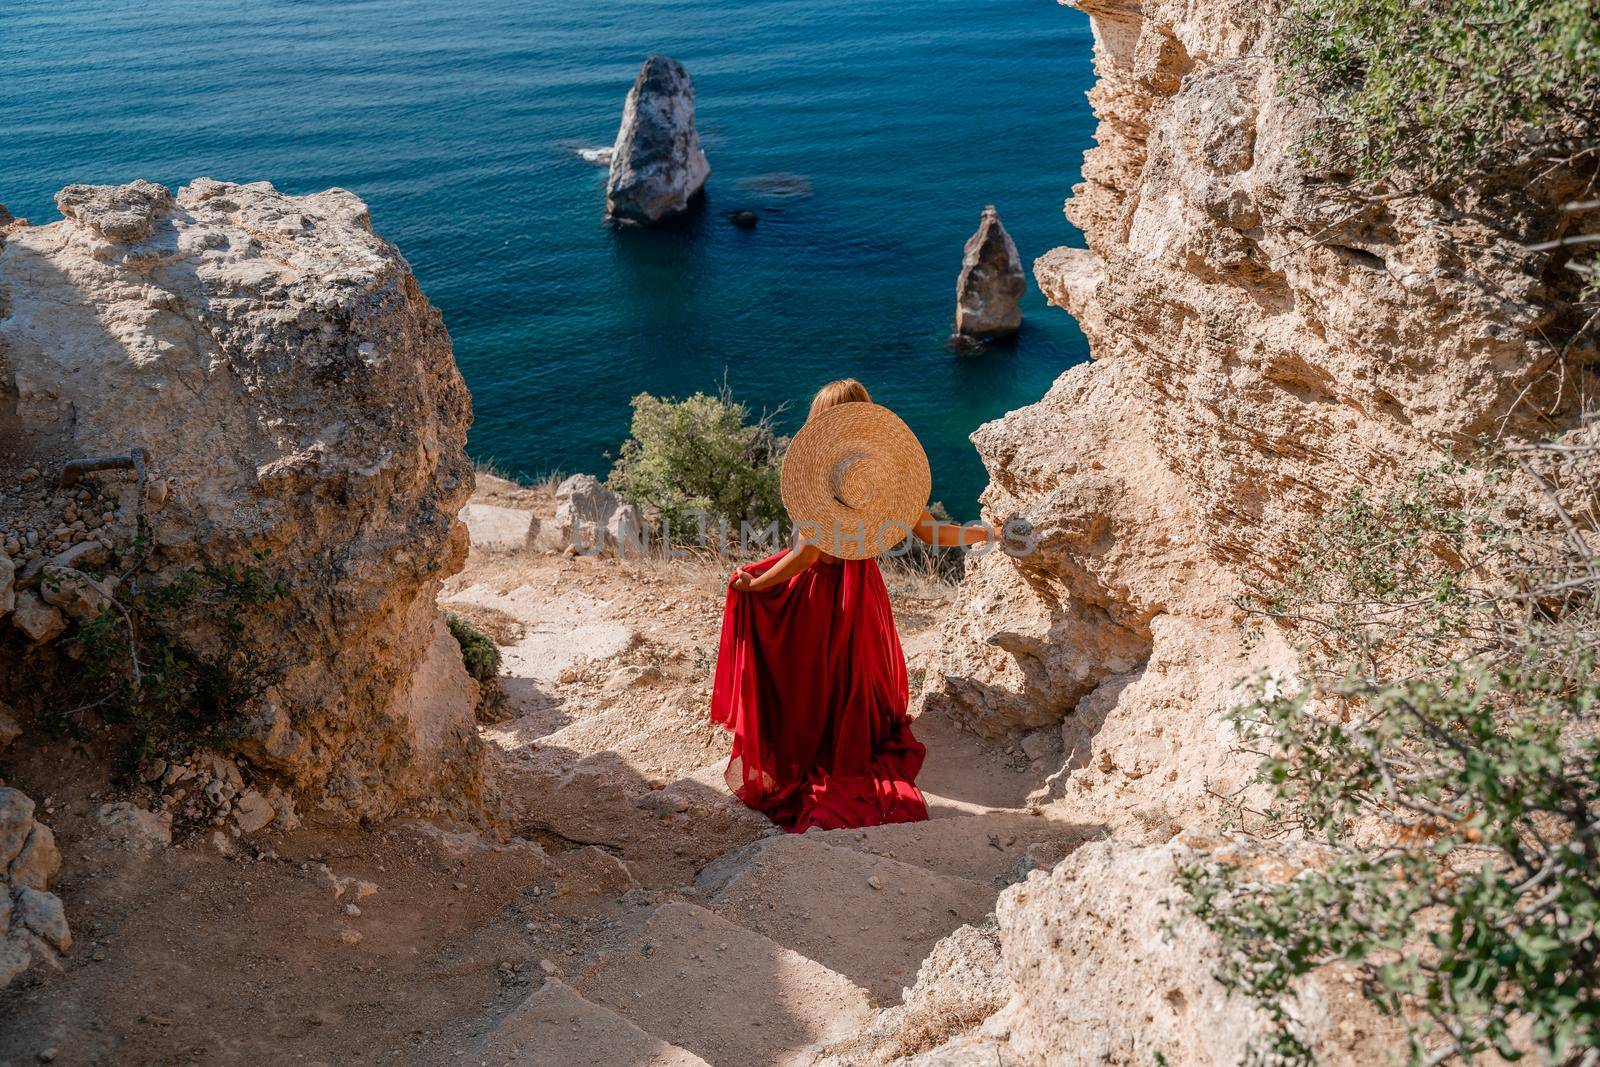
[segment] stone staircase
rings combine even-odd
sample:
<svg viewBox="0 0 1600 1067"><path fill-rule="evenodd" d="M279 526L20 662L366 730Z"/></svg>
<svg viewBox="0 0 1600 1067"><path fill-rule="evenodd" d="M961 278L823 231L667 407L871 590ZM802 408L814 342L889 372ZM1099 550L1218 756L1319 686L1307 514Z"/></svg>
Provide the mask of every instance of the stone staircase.
<svg viewBox="0 0 1600 1067"><path fill-rule="evenodd" d="M933 946L960 926L983 922L1002 889L1030 866L1048 865L1086 837L1086 828L983 801L1025 796L1025 778L975 740L936 723L917 724L918 734L940 733L921 780L935 817L923 823L787 835L731 797L721 780L725 757L705 764L706 747L665 716L654 723L609 708L577 720L507 752L527 831L542 840L604 850L628 868L636 884L625 918L484 1035L480 1052L488 1064L754 1067L814 1062L818 1048L860 1032L877 1008L897 1004ZM645 779L636 767L667 766L670 778Z"/></svg>
<svg viewBox="0 0 1600 1067"><path fill-rule="evenodd" d="M613 562L525 554L485 555L443 600L516 619L522 635L504 651L511 720L484 731L504 756L497 780L519 832L543 845L560 874L531 913L588 917L576 944L564 944L520 1005L487 1024L469 1051L486 1064L532 1067L754 1067L814 1063L824 1047L859 1034L901 999L936 944L965 925L985 922L1000 891L1029 869L1051 865L1096 829L1048 819L1026 804L1042 776L1020 752L997 750L942 718L923 716L913 726L929 753L918 780L934 817L922 823L788 835L734 799L723 779L729 739L707 721L705 642L716 633L722 573L695 590L685 572L661 572L643 564L624 579Z"/></svg>

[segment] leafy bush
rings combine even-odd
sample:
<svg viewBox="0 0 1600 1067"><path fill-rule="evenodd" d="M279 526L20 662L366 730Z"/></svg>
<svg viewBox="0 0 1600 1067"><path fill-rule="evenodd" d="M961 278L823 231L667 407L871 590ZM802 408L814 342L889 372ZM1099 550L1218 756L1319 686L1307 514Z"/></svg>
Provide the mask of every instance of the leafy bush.
<svg viewBox="0 0 1600 1067"><path fill-rule="evenodd" d="M699 393L678 402L642 393L632 399L633 414L630 438L622 444L607 483L625 499L666 520L675 537L693 538L702 521L726 525L735 538L743 522L760 529L784 517L780 488L780 471L787 440L773 432L769 417L752 418L745 406L733 401L724 389L717 397Z"/></svg>
<svg viewBox="0 0 1600 1067"><path fill-rule="evenodd" d="M1600 11L1593 0L1285 0L1272 45L1289 92L1312 100L1325 119L1306 147L1319 164L1388 190L1386 198L1477 185L1491 176L1505 185L1536 182L1556 172L1569 171L1593 190L1594 159L1600 155ZM1574 330L1567 348L1600 325L1600 255L1593 254L1593 236L1561 228L1531 249L1552 251L1558 287L1575 272L1583 281L1573 288ZM1595 210L1592 201L1562 205L1573 218Z"/></svg>
<svg viewBox="0 0 1600 1067"><path fill-rule="evenodd" d="M71 642L83 669L79 679L92 698L67 713L71 717L93 708L103 709L108 717L133 723L138 756L164 738L229 731L246 705L284 677L288 654L270 652L245 639L249 617L287 596L287 586L268 572L266 552L261 552L252 566L206 565L185 569L164 585L151 588L81 623ZM203 649L194 639L195 634L213 635Z"/></svg>
<svg viewBox="0 0 1600 1067"><path fill-rule="evenodd" d="M475 713L480 722L491 723L503 718L501 710L507 698L505 691L497 681L503 660L499 648L494 640L470 619L452 612L445 612L447 627L457 641L467 673L479 684L479 695Z"/></svg>
<svg viewBox="0 0 1600 1067"><path fill-rule="evenodd" d="M500 673L502 656L494 641L471 621L453 612L446 612L445 617L448 628L458 643L466 669L474 680L485 686L491 686Z"/></svg>
<svg viewBox="0 0 1600 1067"><path fill-rule="evenodd" d="M1289 627L1305 641L1305 677L1297 690L1265 678L1234 716L1239 736L1261 759L1256 780L1268 796L1263 828L1308 839L1318 859L1284 884L1262 884L1227 866L1200 863L1182 873L1190 909L1218 935L1225 953L1221 980L1259 1001L1277 1023L1272 1040L1254 1051L1261 1062L1311 1062L1291 1020L1292 982L1318 965L1343 960L1354 968L1370 1001L1409 1026L1412 1064L1468 1061L1490 1049L1515 1058L1511 1034L1519 1021L1550 1063L1593 1064L1600 1051L1600 561L1600 428L1574 443L1517 450L1511 456L1547 499L1555 533L1525 517L1535 509L1506 507L1504 472L1448 467L1424 476L1408 494L1377 502L1358 494L1305 530L1303 558L1284 580L1263 590L1248 606Z"/></svg>
<svg viewBox="0 0 1600 1067"><path fill-rule="evenodd" d="M1279 59L1289 73L1289 89L1306 93L1325 105L1329 126L1316 148L1327 163L1368 178L1384 178L1397 168L1417 175L1424 183L1458 180L1471 171L1533 159L1558 160L1582 151L1600 129L1600 20L1592 0L1287 0L1274 42Z"/></svg>

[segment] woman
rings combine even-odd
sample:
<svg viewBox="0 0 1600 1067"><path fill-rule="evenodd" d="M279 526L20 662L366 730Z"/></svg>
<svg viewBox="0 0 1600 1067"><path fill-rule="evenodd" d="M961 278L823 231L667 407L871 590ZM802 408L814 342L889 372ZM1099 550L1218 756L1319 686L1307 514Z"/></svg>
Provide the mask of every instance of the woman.
<svg viewBox="0 0 1600 1067"><path fill-rule="evenodd" d="M887 410L872 404L866 388L851 378L826 385L814 398L806 424L792 442L783 469L783 499L798 534L793 549L736 570L729 584L711 708L712 719L735 734L726 779L737 796L791 832L924 820L928 806L914 782L926 752L910 730L906 668L886 589L874 557L913 534L930 545L968 545L990 540L989 530L936 522L926 509L931 480L925 455L909 430Z"/></svg>

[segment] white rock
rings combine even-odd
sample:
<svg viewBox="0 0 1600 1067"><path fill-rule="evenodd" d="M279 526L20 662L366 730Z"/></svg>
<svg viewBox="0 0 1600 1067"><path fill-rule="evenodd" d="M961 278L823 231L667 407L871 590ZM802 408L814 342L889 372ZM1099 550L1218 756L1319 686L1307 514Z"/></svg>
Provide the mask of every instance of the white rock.
<svg viewBox="0 0 1600 1067"><path fill-rule="evenodd" d="M149 853L170 845L172 817L170 813L148 811L127 802L117 802L100 806L95 816L109 840L132 851Z"/></svg>
<svg viewBox="0 0 1600 1067"><path fill-rule="evenodd" d="M48 889L61 865L61 856L51 828L36 821L23 847L11 862L6 876L14 887L22 887L42 891Z"/></svg>
<svg viewBox="0 0 1600 1067"><path fill-rule="evenodd" d="M71 948L72 937L60 899L54 894L24 887L15 897L16 920L50 945L63 952Z"/></svg>
<svg viewBox="0 0 1600 1067"><path fill-rule="evenodd" d="M460 513L460 517L467 527L473 548L481 549L520 550L532 546L536 528L536 517L532 512L521 509L478 503L468 503Z"/></svg>
<svg viewBox="0 0 1600 1067"><path fill-rule="evenodd" d="M710 170L694 124L695 91L692 80L680 62L657 54L646 59L626 99L612 157L606 192L606 214L612 219L640 223L653 223L685 210L704 185Z"/></svg>
<svg viewBox="0 0 1600 1067"><path fill-rule="evenodd" d="M55 566L80 570L86 566L96 566L106 563L109 558L109 550L107 545L97 539L90 539L75 544L52 558L51 564Z"/></svg>
<svg viewBox="0 0 1600 1067"><path fill-rule="evenodd" d="M13 625L35 643L45 643L53 640L65 631L66 623L61 612L56 608L43 602L31 589L16 593L12 619Z"/></svg>
<svg viewBox="0 0 1600 1067"><path fill-rule="evenodd" d="M44 567L40 576L40 595L45 602L56 607L73 619L87 620L110 608L112 604L112 595L107 585L76 569L52 564Z"/></svg>
<svg viewBox="0 0 1600 1067"><path fill-rule="evenodd" d="M638 554L642 548L643 527L637 509L621 501L613 492L590 475L572 475L559 485L556 493L557 507L554 522L562 547L585 553L611 552L628 555Z"/></svg>
<svg viewBox="0 0 1600 1067"><path fill-rule="evenodd" d="M245 833L256 833L273 821L275 814L273 806L265 797L253 790L246 789L235 798L232 818L240 830Z"/></svg>

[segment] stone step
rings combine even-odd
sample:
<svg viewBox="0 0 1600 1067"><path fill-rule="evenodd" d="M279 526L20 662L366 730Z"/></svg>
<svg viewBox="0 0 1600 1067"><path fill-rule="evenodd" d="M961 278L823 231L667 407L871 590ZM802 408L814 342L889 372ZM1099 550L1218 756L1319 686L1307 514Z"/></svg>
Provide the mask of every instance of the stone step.
<svg viewBox="0 0 1600 1067"><path fill-rule="evenodd" d="M621 946L603 955L575 984L582 995L630 1019L635 1025L693 1052L717 1067L764 1067L805 1062L804 1049L816 1043L838 1040L865 1025L871 1011L865 990L822 965L695 905L673 902L656 908L642 928Z"/></svg>
<svg viewBox="0 0 1600 1067"><path fill-rule="evenodd" d="M485 1062L496 1067L613 1067L624 1064L634 1067L709 1067L703 1059L636 1027L624 1017L589 1000L559 980L550 978L494 1029L487 1044Z"/></svg>
<svg viewBox="0 0 1600 1067"><path fill-rule="evenodd" d="M468 529L471 547L476 550L490 549L503 551L527 549L531 544L539 522L531 511L482 503L472 502L463 507L459 516Z"/></svg>
<svg viewBox="0 0 1600 1067"><path fill-rule="evenodd" d="M527 807L529 825L581 843L600 845L615 851L641 871L646 884L661 887L676 886L692 880L700 867L721 854L778 831L771 822L730 795L725 787L712 782L709 767L655 790L648 780L614 753L602 752L584 758L562 775L537 766L514 766L506 770L509 791L538 800Z"/></svg>
<svg viewBox="0 0 1600 1067"><path fill-rule="evenodd" d="M979 921L992 909L999 888L849 848L834 848L810 834L773 837L746 850L736 863L718 863L720 870L704 872L700 889L712 888L711 910L833 969L868 989L879 1004L898 1003L903 987L913 983L918 967L937 941L959 926Z"/></svg>
<svg viewBox="0 0 1600 1067"><path fill-rule="evenodd" d="M1020 812L995 812L967 816L844 830L812 831L805 836L836 848L844 848L886 857L943 874L1001 888L1025 875L1030 868L1052 866L1080 844L1103 835L1103 827L1053 820Z"/></svg>
<svg viewBox="0 0 1600 1067"><path fill-rule="evenodd" d="M941 710L929 710L916 717L911 725L915 736L927 746L927 757L916 779L934 813L971 813L1023 807L1043 775L1011 763L995 745L958 726Z"/></svg>

